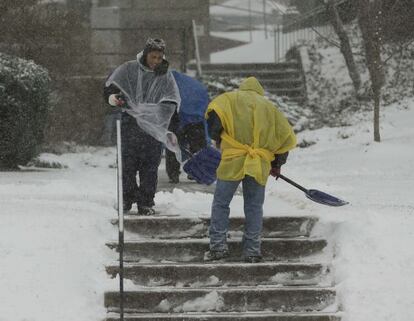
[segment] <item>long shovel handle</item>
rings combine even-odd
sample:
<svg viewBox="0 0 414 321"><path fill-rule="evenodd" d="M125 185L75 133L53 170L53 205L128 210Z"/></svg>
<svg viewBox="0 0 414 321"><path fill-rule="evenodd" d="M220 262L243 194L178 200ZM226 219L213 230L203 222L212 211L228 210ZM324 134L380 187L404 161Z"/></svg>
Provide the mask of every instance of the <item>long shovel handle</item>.
<svg viewBox="0 0 414 321"><path fill-rule="evenodd" d="M288 178L281 174L279 175L278 176L278 177L284 180L290 184L301 190L307 194L309 193L309 190L300 185Z"/></svg>
<svg viewBox="0 0 414 321"><path fill-rule="evenodd" d="M288 178L282 175L277 176L279 177L287 182L292 185L301 190L305 193L308 198L315 202L330 206L342 206L350 203L336 197L320 191L316 190L313 189L309 190L300 185Z"/></svg>

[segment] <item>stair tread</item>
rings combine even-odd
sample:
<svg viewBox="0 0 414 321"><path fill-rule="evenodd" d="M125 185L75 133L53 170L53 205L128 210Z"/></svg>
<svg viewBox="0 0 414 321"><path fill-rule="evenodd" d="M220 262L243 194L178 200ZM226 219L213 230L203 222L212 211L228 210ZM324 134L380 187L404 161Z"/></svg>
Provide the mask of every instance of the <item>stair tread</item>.
<svg viewBox="0 0 414 321"><path fill-rule="evenodd" d="M218 287L214 288L210 287L199 287L195 288L183 287L163 286L145 287L135 290L125 290L124 293L129 294L139 293L146 292L173 292L177 293L194 292L202 292L209 293L214 291L221 292L276 292L298 292L302 291L313 292L336 292L335 287L329 286L285 286L271 285L259 286L253 285L255 286L246 286ZM107 291L106 294L118 294L118 291Z"/></svg>
<svg viewBox="0 0 414 321"><path fill-rule="evenodd" d="M326 313L311 313L307 314L295 313L276 313L260 312L256 313L244 312L236 312L218 313L212 314L211 312L205 313L206 312L197 313L190 312L186 313L171 313L157 314L159 313L151 314L142 313L134 314L124 313L124 320L129 320L136 321L143 320L148 321L152 320L157 321L183 321L187 320L192 321L202 320L203 321L211 320L218 321L235 320L239 321L243 320L252 321L290 321L341 321L342 313L336 313L332 314ZM119 314L115 314L108 317L107 321L119 321Z"/></svg>
<svg viewBox="0 0 414 321"><path fill-rule="evenodd" d="M242 75L248 74L253 75L257 78L260 78L260 75L285 74L301 74L301 73L300 69L292 68L288 68L284 69L280 69L260 70L253 70L255 69L250 70L246 69L240 70L234 70L214 69L202 71L205 75L224 74L244 74Z"/></svg>
<svg viewBox="0 0 414 321"><path fill-rule="evenodd" d="M129 262L125 262L123 267L150 267L154 266L159 267L204 267L208 268L221 267L248 267L253 269L259 267L265 266L285 267L283 266L292 267L302 267L300 266L309 267L319 267L326 266L326 264L319 263L295 262L268 262L254 263L234 262L212 263L214 262L196 263L192 262L188 263L184 262L176 263L178 262L164 263L145 263ZM107 267L117 267L119 264L115 262Z"/></svg>
<svg viewBox="0 0 414 321"><path fill-rule="evenodd" d="M206 68L214 66L225 67L245 66L243 67L252 66L264 66L279 67L283 67L288 66L295 65L299 64L297 60L292 60L290 61L282 62L278 63L266 62L261 62L241 63L236 62L232 63L201 63L201 67L206 67ZM196 67L196 64L191 64L191 63L186 66L188 67Z"/></svg>
<svg viewBox="0 0 414 321"><path fill-rule="evenodd" d="M196 239L194 238L184 239L145 239L139 238L141 239L131 239L123 241L126 244L145 244L143 243L150 244L148 243L157 244L168 244L183 243L181 244L190 243L209 244L209 238ZM323 238L305 237L293 237L291 238L262 238L262 242L306 242L304 243L310 242L314 242L327 241ZM238 243L242 241L242 238L238 237L234 237L227 240L227 243ZM117 244L116 240L106 243L109 245Z"/></svg>
<svg viewBox="0 0 414 321"><path fill-rule="evenodd" d="M329 312L280 312L258 311L252 311L240 313L241 312L212 312L196 312L174 313L168 313L168 316L174 317L181 316L195 316L199 315L206 316L231 316L235 315L252 316L262 316L260 315L269 316L343 316L343 311ZM126 313L125 316L138 316L143 317L147 316L154 317L165 317L167 313ZM110 312L109 311L108 316L118 316L118 313Z"/></svg>
<svg viewBox="0 0 414 321"><path fill-rule="evenodd" d="M186 216L161 216L163 215L155 216L148 216L128 215L124 215L124 221L142 221L151 220L158 221L156 220L163 221L168 220L177 221L186 220L198 222L196 221L210 221L210 216L184 217ZM312 216L300 215L298 216L268 216L263 217L264 225L267 221L276 220L276 221L281 220L299 219L308 220L318 220L318 216ZM240 220L240 219L244 220L246 218L243 216L230 216L230 221L236 220ZM112 219L112 222L117 222L119 219Z"/></svg>

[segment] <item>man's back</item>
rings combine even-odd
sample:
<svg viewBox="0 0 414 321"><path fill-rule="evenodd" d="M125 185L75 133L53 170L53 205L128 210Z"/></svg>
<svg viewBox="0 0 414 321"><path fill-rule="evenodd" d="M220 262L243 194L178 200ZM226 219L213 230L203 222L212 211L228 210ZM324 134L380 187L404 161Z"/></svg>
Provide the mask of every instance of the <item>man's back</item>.
<svg viewBox="0 0 414 321"><path fill-rule="evenodd" d="M256 78L250 77L241 84L238 91L223 94L214 99L208 107L208 113L214 111L219 118L223 128L221 136L222 161L218 170L219 178L227 180L240 179L246 175L254 177L260 183L264 185L270 170L270 163L274 158L274 154L283 154L296 146L296 139L292 129L284 115L268 100L264 96L264 90Z"/></svg>

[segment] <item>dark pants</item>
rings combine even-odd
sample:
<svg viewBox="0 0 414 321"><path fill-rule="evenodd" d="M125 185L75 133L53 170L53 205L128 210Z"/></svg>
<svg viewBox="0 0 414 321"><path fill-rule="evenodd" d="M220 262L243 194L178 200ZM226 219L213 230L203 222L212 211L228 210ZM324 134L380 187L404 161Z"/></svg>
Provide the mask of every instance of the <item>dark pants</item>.
<svg viewBox="0 0 414 321"><path fill-rule="evenodd" d="M193 123L187 125L182 128L179 128L179 122L178 115L175 119L174 115L170 123L169 130L173 131L177 136L180 146L184 148L192 154L207 146L206 143L205 131L203 122ZM166 170L167 174L170 179L174 178L178 178L180 173L180 163L175 159L175 154L168 150L166 150Z"/></svg>
<svg viewBox="0 0 414 321"><path fill-rule="evenodd" d="M136 203L140 206L153 206L158 180L158 169L161 159L161 150L162 144L139 128L134 118L126 114L122 114L122 119L121 138L122 142L123 186L123 196L125 204L129 204ZM139 186L137 183L137 172L139 176Z"/></svg>

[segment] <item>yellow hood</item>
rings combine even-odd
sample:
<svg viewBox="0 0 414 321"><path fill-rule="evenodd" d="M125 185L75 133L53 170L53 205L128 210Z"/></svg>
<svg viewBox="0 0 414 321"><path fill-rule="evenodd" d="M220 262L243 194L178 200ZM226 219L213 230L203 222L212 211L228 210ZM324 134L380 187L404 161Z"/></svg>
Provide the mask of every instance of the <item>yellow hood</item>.
<svg viewBox="0 0 414 321"><path fill-rule="evenodd" d="M260 95L260 96L264 96L264 90L260 83L259 82L255 77L250 77L246 79L240 84L239 89L243 91L253 91Z"/></svg>

